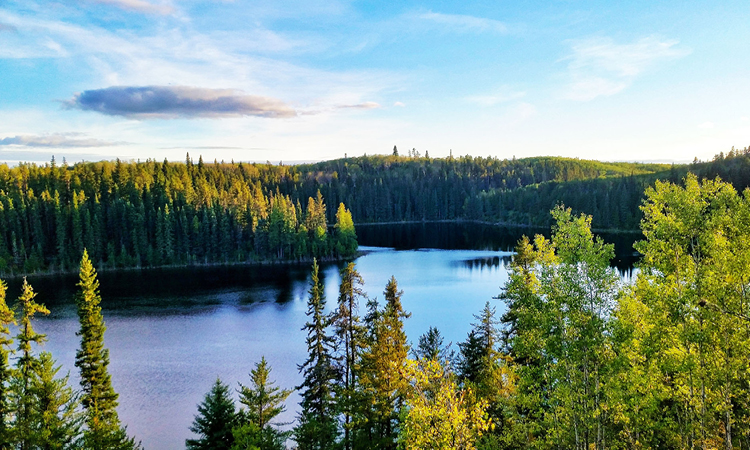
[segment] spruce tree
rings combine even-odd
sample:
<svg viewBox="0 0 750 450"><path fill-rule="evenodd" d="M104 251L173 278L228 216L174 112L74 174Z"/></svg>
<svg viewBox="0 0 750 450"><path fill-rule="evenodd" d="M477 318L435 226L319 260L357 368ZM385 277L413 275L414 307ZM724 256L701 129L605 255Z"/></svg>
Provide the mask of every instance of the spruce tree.
<svg viewBox="0 0 750 450"><path fill-rule="evenodd" d="M229 450L235 441L231 430L237 423L237 415L234 402L231 398L228 385L223 384L218 377L211 389L206 395L203 401L198 407L198 415L196 415L190 430L200 437L196 439L186 439L186 446L188 450Z"/></svg>
<svg viewBox="0 0 750 450"><path fill-rule="evenodd" d="M352 413L355 406L356 382L356 376L355 367L365 343L365 330L358 315L359 299L366 295L361 287L364 283L360 274L356 271L354 263L349 263L341 272L341 282L339 290L338 307L333 320L336 347L340 353L339 359L341 377L337 387L337 406L343 417L344 435L343 447L347 450L351 448Z"/></svg>
<svg viewBox="0 0 750 450"><path fill-rule="evenodd" d="M283 449L283 445L288 433L281 432L273 427L271 421L285 410L284 403L292 391L274 386L275 382L269 379L271 369L264 357L260 361L251 372L251 387L240 384L240 401L248 410L242 410L242 421L252 424L252 429L258 432L257 446L262 450Z"/></svg>
<svg viewBox="0 0 750 450"><path fill-rule="evenodd" d="M7 306L6 299L7 286L4 281L0 280L0 442L9 442L10 438L8 423L10 419L10 415L11 411L9 385L13 372L9 360L9 356L12 351L10 347L14 341L9 337L10 333L9 326L14 323L14 312Z"/></svg>
<svg viewBox="0 0 750 450"><path fill-rule="evenodd" d="M450 343L444 346L444 339L439 330L435 327L430 326L428 331L419 337L417 347L412 350L413 356L418 360L437 360L443 363L449 370L455 358L454 351L450 349Z"/></svg>
<svg viewBox="0 0 750 450"><path fill-rule="evenodd" d="M45 449L65 449L80 448L80 434L83 416L78 409L80 403L78 397L68 384L69 375L60 378L56 378L61 366L56 366L51 354L46 351L40 354L31 387L31 393L35 406L31 421L32 425L32 432L29 438L32 448Z"/></svg>
<svg viewBox="0 0 750 450"><path fill-rule="evenodd" d="M386 287L385 294L386 305L382 312L369 315L375 317L369 345L362 353L357 372L359 376L357 390L367 401L362 403L367 403L373 409L365 414L367 420L364 427L360 426L355 428L355 448L366 448L395 449L397 443L398 419L408 387L408 381L405 376L409 347L403 327L403 320L411 315L404 311L401 302L402 291L399 291L396 280L393 276Z"/></svg>
<svg viewBox="0 0 750 450"><path fill-rule="evenodd" d="M49 314L49 310L35 301L36 294L24 277L22 292L17 301L16 307L21 313L18 333L16 337L18 344L17 350L20 356L16 364L16 370L13 382L15 417L13 433L15 437L15 441L22 450L31 448L31 438L33 427L33 417L36 407L32 390L32 385L35 373L39 365L39 361L32 351L32 344L39 345L45 341L46 336L35 332L31 322L33 317L36 313Z"/></svg>
<svg viewBox="0 0 750 450"><path fill-rule="evenodd" d="M330 322L325 313L325 303L324 287L319 277L319 267L315 259L312 268L312 277L307 310L308 321L303 329L307 332L308 359L298 368L304 377L302 384L295 389L302 389L301 410L297 426L294 430L294 438L298 445L298 450L323 450L336 448L338 429L334 405L334 383L337 377L332 354L333 348L333 338L325 332Z"/></svg>
<svg viewBox="0 0 750 450"><path fill-rule="evenodd" d="M136 447L133 438L128 438L125 429L121 425L116 411L118 394L114 390L111 384L111 377L108 372L109 352L104 346L104 333L106 329L100 306L99 284L96 272L89 258L88 253L84 250L80 266L78 286L80 290L76 298L80 327L78 334L81 338L81 348L77 351L75 365L79 368L82 393L81 399L86 415L86 428L84 432L84 442L89 448L106 449L127 449Z"/></svg>

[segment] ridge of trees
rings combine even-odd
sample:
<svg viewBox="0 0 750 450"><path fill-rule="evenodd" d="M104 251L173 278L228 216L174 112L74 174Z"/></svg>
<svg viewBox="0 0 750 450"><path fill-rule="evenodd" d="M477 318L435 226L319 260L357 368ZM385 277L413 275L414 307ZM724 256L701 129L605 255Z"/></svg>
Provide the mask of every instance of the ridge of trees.
<svg viewBox="0 0 750 450"><path fill-rule="evenodd" d="M407 156L389 155L360 156L294 166L250 163L195 162L188 156L185 162L138 162L108 161L58 165L54 160L42 166L22 163L15 167L0 164L0 273L12 274L74 269L85 246L100 268L133 267L319 258L347 258L357 250L354 223L367 223L436 220L473 220L548 227L553 221L546 212L561 202L577 211L590 213L599 229L636 230L642 217L639 207L646 189L658 179L679 182L689 171L707 179L720 176L740 190L750 186L750 148L717 154L713 161L679 165L604 162L557 157L510 159L471 157L429 158L412 149ZM346 228L331 226L344 220Z"/></svg>

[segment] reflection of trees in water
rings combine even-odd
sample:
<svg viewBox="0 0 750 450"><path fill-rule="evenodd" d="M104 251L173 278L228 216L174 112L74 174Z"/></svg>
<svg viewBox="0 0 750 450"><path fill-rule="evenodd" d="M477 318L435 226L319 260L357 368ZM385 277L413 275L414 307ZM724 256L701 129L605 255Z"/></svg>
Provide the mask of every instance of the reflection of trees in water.
<svg viewBox="0 0 750 450"><path fill-rule="evenodd" d="M511 255L504 255L502 256L490 256L471 259L462 261L463 266L471 270L476 270L495 269L501 266L508 268L511 261Z"/></svg>
<svg viewBox="0 0 750 450"><path fill-rule="evenodd" d="M400 250L417 249L422 248L487 250L502 251L513 251L519 239L524 235L531 237L537 233L549 237L549 229L506 227L475 223L437 222L389 224L380 225L376 224L358 225L357 232L360 245L393 248ZM633 243L643 237L638 233L601 233L600 235L605 242L615 244L616 257L611 264L622 277L631 277L634 264L639 260L639 256L634 254ZM481 261L478 266L466 264L469 269L482 267ZM483 267L496 267L485 262Z"/></svg>

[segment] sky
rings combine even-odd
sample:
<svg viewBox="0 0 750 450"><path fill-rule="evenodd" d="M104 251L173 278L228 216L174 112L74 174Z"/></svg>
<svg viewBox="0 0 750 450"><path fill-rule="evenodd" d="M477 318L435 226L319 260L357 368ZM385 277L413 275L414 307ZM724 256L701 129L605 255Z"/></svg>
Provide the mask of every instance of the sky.
<svg viewBox="0 0 750 450"><path fill-rule="evenodd" d="M0 0L0 162L59 160L185 160L186 154L206 160L296 162L391 152L395 144L403 155L410 148L434 157L466 155L506 158L547 155L616 161L693 161L750 145L750 1L694 1L495 0L473 1L222 0Z"/></svg>

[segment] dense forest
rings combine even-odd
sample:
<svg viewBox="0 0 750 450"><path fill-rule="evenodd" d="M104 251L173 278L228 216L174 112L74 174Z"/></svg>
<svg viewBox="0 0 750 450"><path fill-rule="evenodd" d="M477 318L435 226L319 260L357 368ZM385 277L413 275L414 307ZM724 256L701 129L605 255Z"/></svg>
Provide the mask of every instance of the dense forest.
<svg viewBox="0 0 750 450"><path fill-rule="evenodd" d="M241 385L238 411L228 387L218 379L199 407L192 430L198 437L187 441L188 449L282 449L290 437L298 449L577 449L741 449L750 447L750 289L750 190L741 196L730 184L687 176L682 185L658 181L644 195L642 231L645 238L635 246L644 256L635 280L625 284L610 266L614 248L591 233L592 217L558 205L552 212L554 224L550 240L541 235L519 240L509 277L498 297L507 307L500 317L489 300L466 338L456 349L444 344L440 331L432 327L411 347L402 329L410 314L403 309L395 277L386 284L383 306L368 297L353 262L342 269L339 294L334 312L324 315L326 301L315 264L312 269L306 326L308 359L298 366L302 375L300 412L293 430L283 432L272 421L283 409L289 390L275 386L265 359L256 364L250 388Z"/></svg>
<svg viewBox="0 0 750 450"><path fill-rule="evenodd" d="M289 168L266 165L222 164L204 165L202 159L195 165L189 160L184 164L159 163L152 161L141 163L104 162L57 166L55 162L42 166L21 164L13 169L0 165L0 272L33 272L41 270L65 270L75 266L84 249L103 267L141 267L177 264L191 264L343 257L353 256L357 249L356 234L350 212L342 203L332 212L318 190L303 199L291 197L279 190L294 177ZM331 230L328 224L336 221Z"/></svg>
<svg viewBox="0 0 750 450"><path fill-rule="evenodd" d="M73 269L85 248L101 268L156 266L351 257L357 250L355 223L372 223L438 220L470 220L521 225L551 226L547 212L562 202L577 211L592 214L595 229L637 230L642 216L639 207L647 187L659 179L679 182L688 171L707 179L719 176L739 189L750 186L750 148L717 155L712 162L675 166L659 164L613 163L554 157L507 159L472 157L431 158L410 150L408 156L390 155L351 157L318 163L294 166L194 161L188 156L185 162L107 162L67 164L21 164L12 168L0 164L0 273L13 274Z"/></svg>
<svg viewBox="0 0 750 450"><path fill-rule="evenodd" d="M741 195L728 183L687 175L679 184L658 181L646 190L641 228L644 238L635 247L644 256L634 280L624 283L610 265L614 247L592 234L592 217L558 205L551 213L554 223L550 239L540 235L519 240L508 279L494 300L488 300L465 339L454 348L444 343L439 330L432 327L412 346L403 330L410 315L401 304L402 293L394 276L385 286L383 305L368 295L354 262L344 265L335 306L329 310L316 260L312 266L304 332L308 358L299 363L300 386L276 386L265 358L255 363L248 383L238 385L239 409L228 386L217 379L198 408L186 446L192 450L282 449L291 444L300 450L409 449L687 449L750 448L750 208L750 190ZM75 362L81 376L80 392L70 387L49 353L35 351L46 338L33 330L33 316L48 313L26 281L13 309L7 307L5 283L0 283L0 436L5 448L40 448L133 449L139 447L117 418L117 397L108 374L109 354L103 344L104 330L96 272L85 251L80 263L77 302L81 339ZM301 393L300 410L292 429L283 429L275 422L293 388ZM17 334L11 338L9 325L18 322ZM492 302L505 304L501 317Z"/></svg>

